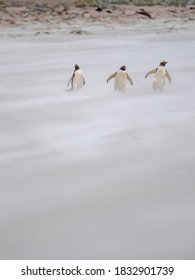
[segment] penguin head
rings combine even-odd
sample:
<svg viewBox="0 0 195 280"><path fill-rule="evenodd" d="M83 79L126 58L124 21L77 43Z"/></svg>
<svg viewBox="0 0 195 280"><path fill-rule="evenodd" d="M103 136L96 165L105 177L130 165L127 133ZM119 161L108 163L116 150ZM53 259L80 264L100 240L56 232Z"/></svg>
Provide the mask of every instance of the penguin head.
<svg viewBox="0 0 195 280"><path fill-rule="evenodd" d="M164 66L169 62L166 61L162 61L160 64L160 66Z"/></svg>
<svg viewBox="0 0 195 280"><path fill-rule="evenodd" d="M75 67L75 70L81 69L80 68L76 63L74 67Z"/></svg>
<svg viewBox="0 0 195 280"><path fill-rule="evenodd" d="M120 70L126 71L124 70L126 70L126 66L122 65L124 66L121 66Z"/></svg>

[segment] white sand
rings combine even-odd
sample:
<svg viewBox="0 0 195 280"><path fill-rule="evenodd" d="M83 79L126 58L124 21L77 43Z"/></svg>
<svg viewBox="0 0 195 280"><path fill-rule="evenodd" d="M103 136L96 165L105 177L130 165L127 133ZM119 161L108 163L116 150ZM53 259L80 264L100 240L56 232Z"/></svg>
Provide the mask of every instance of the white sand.
<svg viewBox="0 0 195 280"><path fill-rule="evenodd" d="M0 131L0 259L195 259L195 251L195 97L194 84L195 62L195 33L193 27L184 33L179 31L162 34L152 33L144 34L144 26L137 36L131 32L113 33L100 32L85 36L67 35L33 37L24 33L24 37L16 37L2 33L0 48ZM172 77L172 85L167 83L164 92L153 92L152 87L152 76L144 78L145 73L158 65L163 60L168 60L167 68ZM134 85L129 84L126 94L113 93L113 80L107 84L105 80L123 64L127 65L127 72L133 77ZM86 85L80 92L75 93L68 91L66 85L72 73L75 62L80 65L85 75Z"/></svg>

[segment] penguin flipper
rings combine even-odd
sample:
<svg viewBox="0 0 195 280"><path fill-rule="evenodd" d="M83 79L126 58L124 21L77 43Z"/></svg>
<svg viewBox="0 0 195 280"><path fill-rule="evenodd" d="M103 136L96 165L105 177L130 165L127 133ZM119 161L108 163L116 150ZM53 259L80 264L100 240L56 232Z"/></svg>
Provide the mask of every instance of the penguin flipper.
<svg viewBox="0 0 195 280"><path fill-rule="evenodd" d="M72 75L67 85L67 87L68 87L70 83L73 79L73 75Z"/></svg>
<svg viewBox="0 0 195 280"><path fill-rule="evenodd" d="M127 78L128 80L131 84L132 85L133 85L133 81L131 77L126 73Z"/></svg>
<svg viewBox="0 0 195 280"><path fill-rule="evenodd" d="M157 69L157 68L154 69L148 72L145 76L146 79L148 75L156 73Z"/></svg>
<svg viewBox="0 0 195 280"><path fill-rule="evenodd" d="M111 79L116 77L117 72L113 74L107 79L107 84Z"/></svg>
<svg viewBox="0 0 195 280"><path fill-rule="evenodd" d="M171 82L171 77L169 73L168 72L167 70L166 72L166 76L169 82L170 85Z"/></svg>
<svg viewBox="0 0 195 280"><path fill-rule="evenodd" d="M83 79L83 85L85 85L85 82L86 84L84 77Z"/></svg>

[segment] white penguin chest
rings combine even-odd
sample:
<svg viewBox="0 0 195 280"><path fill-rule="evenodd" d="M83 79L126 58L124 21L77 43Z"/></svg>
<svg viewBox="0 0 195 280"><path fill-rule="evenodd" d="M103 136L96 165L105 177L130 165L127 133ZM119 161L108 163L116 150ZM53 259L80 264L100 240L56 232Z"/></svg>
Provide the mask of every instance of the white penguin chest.
<svg viewBox="0 0 195 280"><path fill-rule="evenodd" d="M163 81L166 77L166 71L165 67L159 66L155 75L155 78L158 79L163 79Z"/></svg>
<svg viewBox="0 0 195 280"><path fill-rule="evenodd" d="M127 80L126 72L124 71L119 70L117 73L115 81L115 83L120 84L125 84Z"/></svg>

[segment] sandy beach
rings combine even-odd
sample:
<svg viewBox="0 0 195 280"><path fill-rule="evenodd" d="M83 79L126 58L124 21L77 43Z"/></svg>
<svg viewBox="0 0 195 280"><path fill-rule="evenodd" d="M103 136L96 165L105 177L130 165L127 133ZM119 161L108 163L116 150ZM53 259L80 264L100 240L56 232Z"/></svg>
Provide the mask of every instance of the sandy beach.
<svg viewBox="0 0 195 280"><path fill-rule="evenodd" d="M126 16L120 16L118 5L111 14L118 20L105 19L110 13L102 11L102 19L93 20L91 8L72 8L68 10L70 20L60 20L67 15L63 11L59 18L45 15L36 20L37 14L22 18L11 10L13 23L9 22L10 13L1 10L0 39L0 131L0 259L195 259L195 253L195 147L195 95L193 83L195 68L195 24L193 7L143 7L153 18L135 13L141 7L120 8L126 11ZM144 78L146 72L158 66L163 59L168 61L167 68L172 78L172 84L166 83L164 91L153 91L152 86L153 77ZM116 71L124 64L134 83L132 87L129 83L125 94L113 92L114 81L106 82L107 77ZM72 92L66 87L75 63L79 64L85 76L86 84L79 92ZM75 17L70 16L74 9Z"/></svg>

